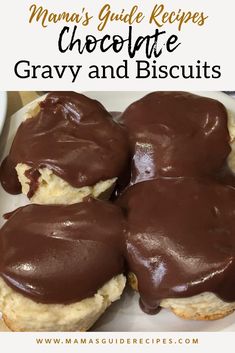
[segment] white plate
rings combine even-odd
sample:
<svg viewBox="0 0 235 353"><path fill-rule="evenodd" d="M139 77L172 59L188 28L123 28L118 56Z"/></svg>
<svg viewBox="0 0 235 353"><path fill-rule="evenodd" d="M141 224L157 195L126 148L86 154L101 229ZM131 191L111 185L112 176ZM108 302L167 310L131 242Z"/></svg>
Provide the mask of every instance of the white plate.
<svg viewBox="0 0 235 353"><path fill-rule="evenodd" d="M225 318L216 321L206 322L186 321L178 318L166 310L162 310L159 314L152 316L144 314L140 309L138 303L138 295L127 289L120 301L113 304L93 328L97 331L154 331L158 332L175 331L235 331L235 313ZM97 99L105 106L107 110L114 111L122 111L132 102L146 94L148 92L86 92L87 96ZM1 215L27 203L27 199L22 195L14 196L7 194L0 186L0 213ZM10 126L6 138L7 143L2 154L6 155L11 145L11 143L17 129L30 105L27 105L11 117ZM221 101L234 116L235 114L235 100L222 93L214 92L196 92L196 93L217 99ZM1 219L0 224L4 221Z"/></svg>
<svg viewBox="0 0 235 353"><path fill-rule="evenodd" d="M2 91L0 91L0 136L4 125L6 115L7 107L7 93Z"/></svg>

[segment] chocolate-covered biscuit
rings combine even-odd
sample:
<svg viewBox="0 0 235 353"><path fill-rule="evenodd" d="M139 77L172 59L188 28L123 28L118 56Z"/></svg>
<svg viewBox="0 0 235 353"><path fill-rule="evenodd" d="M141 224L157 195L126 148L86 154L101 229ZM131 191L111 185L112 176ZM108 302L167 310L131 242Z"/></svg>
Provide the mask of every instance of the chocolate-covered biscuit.
<svg viewBox="0 0 235 353"><path fill-rule="evenodd" d="M122 242L124 223L121 211L117 206L102 201L90 200L83 203L68 206L56 205L30 205L17 209L9 218L0 231L0 275L13 289L38 302L47 303L65 303L79 301L85 298L93 296L97 290L113 277L123 272Z"/></svg>
<svg viewBox="0 0 235 353"><path fill-rule="evenodd" d="M217 183L211 180L202 180L179 178L173 179L167 178L139 183L127 189L118 201L127 215L128 229L126 240L127 258L129 269L137 278L142 305L145 311L152 312L157 309L162 300L169 298L186 298L206 292L212 292L226 302L235 302L235 279L234 275L235 269L235 189Z"/></svg>
<svg viewBox="0 0 235 353"><path fill-rule="evenodd" d="M0 176L2 185L9 193L16 194L21 192L21 187L15 170L16 166L25 166L24 171L29 186L28 197L31 198L37 190L40 184L40 172L44 178L41 182L46 184L50 178L49 172L52 171L54 175L60 178L73 188L91 187L102 181L112 180L120 175L126 167L129 154L127 137L125 128L113 120L111 116L100 103L85 96L74 92L51 92L40 104L40 110L33 118L25 120L20 126L15 136L9 155L2 165ZM43 172L46 168L47 174L43 176Z"/></svg>
<svg viewBox="0 0 235 353"><path fill-rule="evenodd" d="M128 127L131 150L133 158L131 184L141 181L161 177L202 176L210 175L214 173L222 167L231 149L229 144L230 140L227 125L227 113L225 107L219 101L185 92L153 92L130 105L123 114L121 120Z"/></svg>

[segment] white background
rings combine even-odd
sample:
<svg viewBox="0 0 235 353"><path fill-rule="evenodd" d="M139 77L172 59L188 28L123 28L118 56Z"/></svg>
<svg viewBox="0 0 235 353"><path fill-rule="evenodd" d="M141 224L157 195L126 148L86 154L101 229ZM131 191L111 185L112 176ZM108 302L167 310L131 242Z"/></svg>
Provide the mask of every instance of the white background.
<svg viewBox="0 0 235 353"><path fill-rule="evenodd" d="M58 334L54 333L1 333L1 345L3 353L9 353L17 351L27 353L45 353L56 353L73 353L77 352L116 353L142 352L155 353L202 353L207 352L220 353L222 349L227 353L234 353L234 333L191 333L186 335L180 332L178 333L166 333L162 334L154 333L104 333L62 333ZM36 344L36 338L52 338L59 339L63 342L67 338L76 339L85 338L89 341L89 337L94 340L98 338L100 339L117 338L121 339L126 338L144 338L151 338L160 340L159 344L119 344L115 345L101 344L60 344ZM185 344L184 339L198 338L200 344ZM173 340L174 344L167 344L169 338ZM178 343L179 338L182 343Z"/></svg>
<svg viewBox="0 0 235 353"><path fill-rule="evenodd" d="M206 90L234 90L235 74L235 52L233 42L233 37L235 26L234 16L235 10L235 2L231 0L216 1L208 0L162 0L157 1L123 0L98 1L92 0L23 0L19 1L8 0L1 3L0 20L1 31L0 33L1 43L0 90L52 90L56 89L97 90L142 90L165 89ZM163 54L157 61L158 65L172 65L176 64L185 65L195 64L198 59L202 62L206 61L211 65L221 65L222 77L218 79L135 79L135 60L129 60L130 79L87 79L87 67L93 64L102 65L109 64L116 65L121 64L122 60L128 58L125 51L115 54L108 52L104 54L98 51L91 54L79 54L75 51L62 54L57 47L57 43L60 31L66 25L73 27L74 24L68 24L61 22L54 24L49 24L47 28L42 28L39 23L28 24L29 8L32 3L41 5L53 12L59 13L63 11L80 12L84 6L94 18L88 27L79 26L79 37L82 38L89 33L100 37L107 33L111 35L115 33L121 34L126 38L128 31L128 25L121 22L109 24L103 32L98 32L96 16L100 8L107 2L111 3L113 11L120 11L123 7L128 10L134 5L138 5L140 10L146 14L146 18L141 24L133 25L135 36L139 35L154 34L155 25L149 25L147 21L148 16L155 4L163 3L168 11L176 11L180 8L185 11L202 11L209 17L203 27L192 24L183 25L182 30L178 33L177 24L165 25L161 29L166 30L168 35L177 34L182 45L172 53ZM14 66L16 62L23 59L28 60L35 65L83 65L83 71L75 83L71 83L71 77L68 73L61 79L56 78L50 79L18 79L14 73ZM138 56L139 59L145 60L143 53Z"/></svg>

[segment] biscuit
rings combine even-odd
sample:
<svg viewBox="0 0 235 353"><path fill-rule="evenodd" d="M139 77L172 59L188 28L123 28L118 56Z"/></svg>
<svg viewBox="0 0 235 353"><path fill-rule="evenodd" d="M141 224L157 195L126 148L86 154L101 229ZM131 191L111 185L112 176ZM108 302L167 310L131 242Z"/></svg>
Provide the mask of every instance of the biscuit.
<svg viewBox="0 0 235 353"><path fill-rule="evenodd" d="M30 201L39 204L71 204L81 202L87 197L90 197L102 199L109 199L110 196L114 188L117 178L110 179L105 181L101 181L93 186L85 186L80 188L76 188L69 185L66 181L54 174L51 170L47 168L37 170L40 174L38 181L39 185L37 189L30 199ZM25 164L19 163L16 167L18 178L22 186L22 194L28 195L30 187L29 185L30 181L27 177L25 172L31 168Z"/></svg>
<svg viewBox="0 0 235 353"><path fill-rule="evenodd" d="M191 297L185 298L171 298L165 299L160 301L160 307L171 310L174 314L181 318L189 320L214 320L222 318L232 313L235 309L235 302L230 303L226 302L219 298L213 293L209 292L205 292ZM138 291L138 281L136 275L131 272L128 275L128 282L133 290Z"/></svg>
<svg viewBox="0 0 235 353"><path fill-rule="evenodd" d="M160 302L160 306L164 308L169 309L175 314L180 317L184 319L193 320L214 320L222 318L232 313L235 309L235 302L226 302L219 298L213 293L209 292L205 292L191 297L185 298L181 298L165 299Z"/></svg>
<svg viewBox="0 0 235 353"><path fill-rule="evenodd" d="M125 286L124 263L122 252L122 237L124 222L121 210L113 204L99 200L90 199L85 202L71 205L37 205L31 204L20 208L7 215L8 220L0 230L0 310L7 325L12 331L72 331L89 329L98 318L113 301L119 299Z"/></svg>
<svg viewBox="0 0 235 353"><path fill-rule="evenodd" d="M111 114L98 102L83 95L73 92L51 92L40 102L36 104L33 103L25 115L24 120L17 131L8 155L1 164L0 180L4 189L11 194L18 194L22 192L32 201L41 204L70 204L80 202L85 198L89 196L96 198L108 199L113 191L117 178L122 176L128 163L129 157L129 147L126 129L112 118Z"/></svg>
<svg viewBox="0 0 235 353"><path fill-rule="evenodd" d="M37 303L15 291L6 284L4 280L0 277L0 310L3 314L3 319L6 325L13 331L38 331L87 331L113 302L119 299L124 289L126 280L124 276L121 274L114 277L103 286L97 292L93 297L84 299L78 302L70 304L47 304Z"/></svg>
<svg viewBox="0 0 235 353"><path fill-rule="evenodd" d="M159 306L168 307L178 315L191 319L213 319L225 316L234 310L235 306L234 278L233 273L235 260L234 245L234 235L235 224L234 219L235 197L235 189L211 179L182 178L168 179L164 178L139 183L126 189L116 203L123 208L127 221L127 230L125 239L127 250L127 263L129 267L129 281L132 287L140 292L141 308L147 313L155 314Z"/></svg>
<svg viewBox="0 0 235 353"><path fill-rule="evenodd" d="M79 188L76 188L72 186L67 182L53 173L49 168L43 168L38 170L40 176L38 181L39 185L35 193L30 199L30 201L39 204L71 204L84 201L82 200L89 196L96 198L105 199L109 199L110 196L114 188L117 178L113 178L105 181L101 181L96 184L92 186L87 186ZM30 181L24 173L31 168L27 164L19 163L16 167L18 178L22 186L22 193L27 196L29 192L30 186L29 188ZM40 110L40 105L34 102L24 116L24 120L32 118L38 114Z"/></svg>
<svg viewBox="0 0 235 353"><path fill-rule="evenodd" d="M164 92L157 91L148 94L130 105L123 113L121 119L122 123L128 128L129 139L132 157L131 176L131 184L160 177L203 177L215 173L223 166L230 151L230 138L227 125L227 111L223 104L216 100L206 97L199 96L188 92Z"/></svg>

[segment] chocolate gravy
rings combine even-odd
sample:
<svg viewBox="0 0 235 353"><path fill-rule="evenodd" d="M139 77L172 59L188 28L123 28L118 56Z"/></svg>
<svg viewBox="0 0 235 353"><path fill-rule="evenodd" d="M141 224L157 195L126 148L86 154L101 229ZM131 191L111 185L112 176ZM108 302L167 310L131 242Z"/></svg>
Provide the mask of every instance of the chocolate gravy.
<svg viewBox="0 0 235 353"><path fill-rule="evenodd" d="M104 201L89 200L83 203L67 206L29 205L21 208L8 215L8 220L0 231L0 274L9 286L24 295L38 302L47 303L67 303L79 301L92 296L108 281L114 276L123 272L122 246L124 225L123 217L120 209L116 206Z"/></svg>
<svg viewBox="0 0 235 353"><path fill-rule="evenodd" d="M106 282L115 275L123 271L123 253L126 258L129 270L137 276L142 308L149 313L157 313L161 299L188 297L207 291L213 292L227 302L235 301L235 238L233 233L235 229L235 189L221 183L235 185L234 176L228 172L225 162L230 150L226 111L223 105L217 101L182 92L154 92L132 104L124 113L120 121L128 127L131 150L133 156L130 185L117 201L127 218L126 227L119 209L111 204L88 200L83 204L68 206L27 206L7 215L9 219L0 232L0 272L5 281L16 290L36 301L48 303L66 303L80 300L92 295ZM115 122L99 103L74 93L51 93L41 105L41 111L36 117L23 123L18 130L9 155L1 166L1 181L6 190L12 193L20 191L14 166L21 161L32 167L27 173L30 183L30 198L36 190L38 177L37 169L46 166L74 186L94 185L97 181L121 175L118 186L118 192L129 184L128 148L125 130Z"/></svg>
<svg viewBox="0 0 235 353"><path fill-rule="evenodd" d="M203 176L215 173L224 163L231 149L229 144L230 140L227 125L227 113L225 107L218 101L211 99L184 92L153 92L130 105L123 114L121 120L128 128L132 156L133 154L131 184L134 184L140 181L152 179L158 177Z"/></svg>
<svg viewBox="0 0 235 353"><path fill-rule="evenodd" d="M16 134L8 158L2 163L0 174L1 183L5 190L12 194L20 193L21 188L14 168L19 163L24 163L30 166L33 171L46 167L50 169L57 175L74 187L91 186L102 180L106 180L120 175L125 168L129 158L127 135L124 127L115 122L112 117L100 103L85 96L74 92L59 92L48 94L45 100L40 103L40 111L33 119L28 119L21 124ZM37 183L37 175L32 172L30 182L30 195L32 196L36 189Z"/></svg>
<svg viewBox="0 0 235 353"><path fill-rule="evenodd" d="M129 188L120 198L118 204L126 211L128 222L128 231L126 235L126 245L129 270L137 276L140 296L146 311L150 312L156 310L161 300L167 298L175 298L188 297L205 292L213 292L225 301L230 302L235 301L235 238L234 234L235 228L235 189L217 183L212 180L199 180L191 178L163 178L139 183Z"/></svg>
<svg viewBox="0 0 235 353"><path fill-rule="evenodd" d="M112 111L108 112L110 113L113 119L117 122L119 122L121 118L122 112L118 111Z"/></svg>

